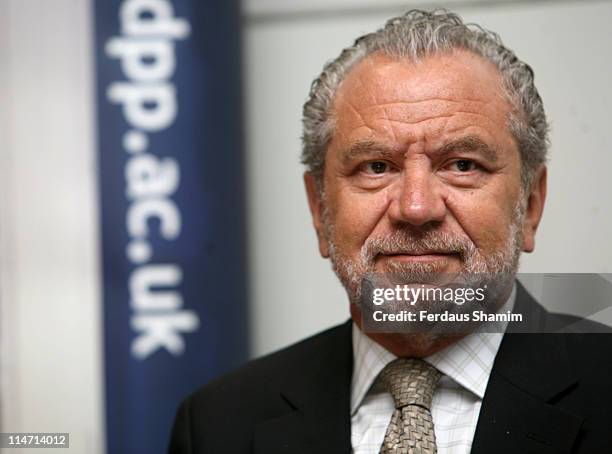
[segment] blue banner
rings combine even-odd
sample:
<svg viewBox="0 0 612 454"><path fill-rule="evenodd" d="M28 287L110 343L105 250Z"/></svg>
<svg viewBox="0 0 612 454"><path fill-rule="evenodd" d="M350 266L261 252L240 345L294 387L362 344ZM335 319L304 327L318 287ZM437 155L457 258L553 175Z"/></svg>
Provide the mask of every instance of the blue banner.
<svg viewBox="0 0 612 454"><path fill-rule="evenodd" d="M244 182L240 66L240 10L238 0L96 0L95 5L99 155L102 239L107 446L108 453L160 453L166 450L173 418L180 399L203 383L246 360L247 351Z"/></svg>

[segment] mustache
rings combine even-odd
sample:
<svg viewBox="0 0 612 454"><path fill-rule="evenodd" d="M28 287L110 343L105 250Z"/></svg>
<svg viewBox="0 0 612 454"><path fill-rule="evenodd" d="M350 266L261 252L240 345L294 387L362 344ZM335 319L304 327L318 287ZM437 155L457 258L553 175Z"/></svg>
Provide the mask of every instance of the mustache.
<svg viewBox="0 0 612 454"><path fill-rule="evenodd" d="M400 230L388 235L379 237L369 238L364 244L362 248L361 255L362 260L366 263L371 263L380 255L408 254L413 255L428 253L459 254L463 260L476 250L475 244L467 237L463 235L431 231L416 234L411 232Z"/></svg>

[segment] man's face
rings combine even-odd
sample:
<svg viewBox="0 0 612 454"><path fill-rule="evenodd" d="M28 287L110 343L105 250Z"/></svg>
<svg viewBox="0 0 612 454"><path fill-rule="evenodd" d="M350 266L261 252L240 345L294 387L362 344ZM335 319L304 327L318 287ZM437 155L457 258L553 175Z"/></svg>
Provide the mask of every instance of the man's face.
<svg viewBox="0 0 612 454"><path fill-rule="evenodd" d="M311 207L319 236L321 253L332 258L336 270L353 300L364 272L410 272L445 273L486 272L515 272L521 247L527 250L533 249L533 235L541 214L544 192L538 208L529 207L521 185L521 162L516 143L507 125L510 107L502 91L501 75L491 64L469 52L455 52L426 58L417 63L374 54L352 69L339 88L334 101L336 126L326 154L323 197L317 194L310 176L306 178Z"/></svg>

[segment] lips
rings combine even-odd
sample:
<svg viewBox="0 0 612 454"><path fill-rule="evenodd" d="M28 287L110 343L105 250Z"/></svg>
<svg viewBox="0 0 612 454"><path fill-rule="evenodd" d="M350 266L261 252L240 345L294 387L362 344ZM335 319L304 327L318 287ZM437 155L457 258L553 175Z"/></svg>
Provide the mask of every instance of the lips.
<svg viewBox="0 0 612 454"><path fill-rule="evenodd" d="M394 262L399 263L437 263L448 262L449 259L459 259L460 255L456 252L426 251L416 251L418 252L383 254L378 254L377 261L384 263Z"/></svg>
<svg viewBox="0 0 612 454"><path fill-rule="evenodd" d="M382 255L381 257L392 260L405 261L429 261L445 259L457 254L446 253L432 252L422 252L424 253L398 254L390 254Z"/></svg>
<svg viewBox="0 0 612 454"><path fill-rule="evenodd" d="M430 256L434 257L438 256L441 257L445 257L454 255L458 255L458 252L454 251L425 250L423 251L399 252L397 253L382 253L378 256L387 257L417 257Z"/></svg>

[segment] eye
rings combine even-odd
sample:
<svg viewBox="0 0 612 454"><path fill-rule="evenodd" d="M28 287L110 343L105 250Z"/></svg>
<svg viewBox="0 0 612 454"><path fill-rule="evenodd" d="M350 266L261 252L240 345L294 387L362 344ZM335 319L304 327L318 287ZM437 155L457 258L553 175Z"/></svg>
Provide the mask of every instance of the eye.
<svg viewBox="0 0 612 454"><path fill-rule="evenodd" d="M388 171L390 166L387 162L383 161L372 161L364 164L364 172L368 174L382 174Z"/></svg>
<svg viewBox="0 0 612 454"><path fill-rule="evenodd" d="M453 161L450 165L452 169L452 170L456 170L460 172L469 172L476 169L478 166L474 161L466 159L460 159Z"/></svg>

